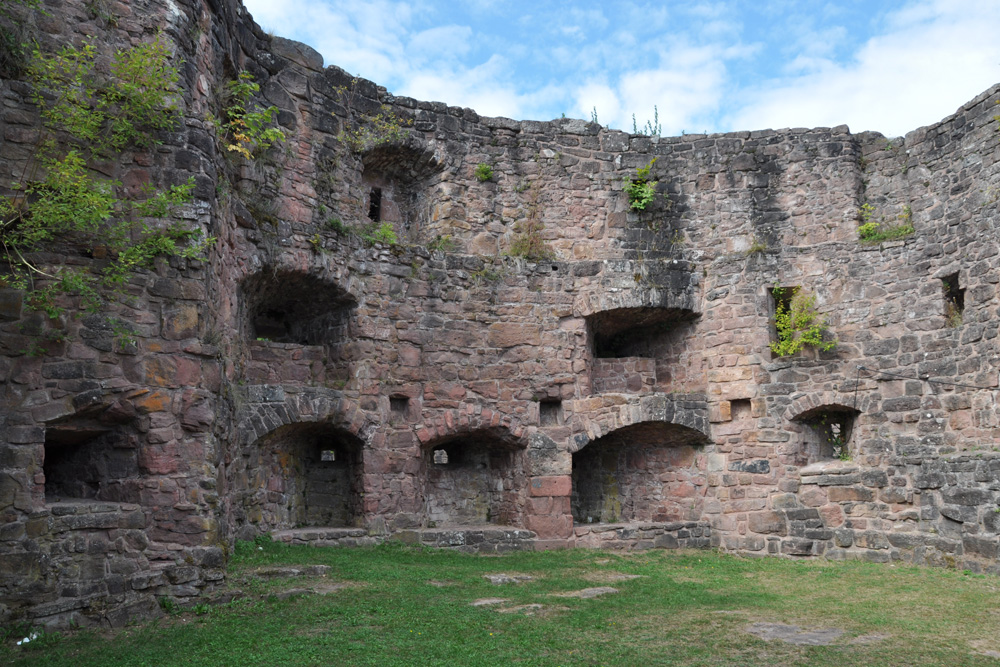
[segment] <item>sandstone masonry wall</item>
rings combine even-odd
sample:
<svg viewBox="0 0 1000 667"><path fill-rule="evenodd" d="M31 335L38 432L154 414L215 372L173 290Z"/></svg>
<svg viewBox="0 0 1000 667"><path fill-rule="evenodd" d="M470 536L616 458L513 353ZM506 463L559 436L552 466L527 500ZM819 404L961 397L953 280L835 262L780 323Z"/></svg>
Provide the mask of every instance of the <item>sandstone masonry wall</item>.
<svg viewBox="0 0 1000 667"><path fill-rule="evenodd" d="M14 291L0 289L0 619L119 624L157 611L156 597L197 600L217 589L232 541L270 532L286 541L362 546L393 538L473 551L562 546L621 547L717 546L731 551L928 563L997 573L1000 542L1000 413L997 409L1000 309L996 203L1000 174L993 88L940 123L895 140L838 127L657 138L631 135L573 119L540 122L481 117L472 110L404 98L329 66L308 46L264 35L239 4L222 0L114 4L118 26L99 25L76 0L67 0L36 21L43 44L97 35L108 48L143 40L161 28L181 60L183 122L152 151L128 153L110 174L126 183L170 184L196 178L196 198L182 217L217 238L207 262L166 261L135 277L131 300L110 312L137 330L135 346L117 346L105 315L66 320L67 340L34 357L22 352L47 325ZM277 106L286 142L252 164L226 157L205 113L220 114L220 90L242 69L260 81L262 102ZM839 343L833 351L772 356L773 286L797 286L813 295ZM40 124L23 81L2 81L0 179L7 181L22 168ZM359 151L344 136L384 107L411 124L404 138ZM885 224L913 221L914 235L869 247L858 242L859 209L867 202ZM659 197L645 212L630 211L622 183L652 160ZM538 226L553 258L533 262L504 254L525 225ZM373 222L391 224L400 244L369 242L347 231ZM87 490L58 463L85 460ZM831 423L836 423L849 461L831 457ZM492 166L494 178L481 183L473 173L481 162ZM960 320L954 317L954 290L964 290ZM573 521L582 501L592 522ZM67 250L62 262L93 262Z"/></svg>

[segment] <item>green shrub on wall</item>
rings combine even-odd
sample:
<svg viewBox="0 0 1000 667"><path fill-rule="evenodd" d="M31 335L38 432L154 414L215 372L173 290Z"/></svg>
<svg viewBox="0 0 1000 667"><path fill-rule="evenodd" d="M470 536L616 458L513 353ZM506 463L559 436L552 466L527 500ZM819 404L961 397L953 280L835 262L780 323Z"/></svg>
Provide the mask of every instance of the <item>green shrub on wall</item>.
<svg viewBox="0 0 1000 667"><path fill-rule="evenodd" d="M629 201L630 209L643 212L655 197L658 182L655 180L650 180L650 172L657 159L655 157L649 164L644 167L637 168L636 173L629 181L625 188Z"/></svg>
<svg viewBox="0 0 1000 667"><path fill-rule="evenodd" d="M90 41L79 47L69 45L52 54L34 50L27 74L43 121L43 130L12 196L0 198L0 285L27 291L28 306L45 312L51 319L60 315L70 303L64 297L80 296L80 307L97 312L109 297L120 298L136 269L148 266L157 256L201 257L210 239L199 239L201 233L178 223L157 223L175 207L190 200L194 181L157 191L150 186L124 193L120 182L100 176L88 167L91 161L112 159L128 147L148 148L156 145L156 132L174 127L178 119L173 90L178 78L162 34L152 41L115 52L105 73L97 72L98 49ZM85 266L52 266L41 253L71 246L82 247L97 261Z"/></svg>
<svg viewBox="0 0 1000 667"><path fill-rule="evenodd" d="M808 346L827 351L836 347L837 340L824 340L827 329L826 319L818 314L815 307L815 295L807 295L798 288L783 288L777 287L771 290L775 303L774 322L778 340L770 343L770 349L776 356L789 356Z"/></svg>

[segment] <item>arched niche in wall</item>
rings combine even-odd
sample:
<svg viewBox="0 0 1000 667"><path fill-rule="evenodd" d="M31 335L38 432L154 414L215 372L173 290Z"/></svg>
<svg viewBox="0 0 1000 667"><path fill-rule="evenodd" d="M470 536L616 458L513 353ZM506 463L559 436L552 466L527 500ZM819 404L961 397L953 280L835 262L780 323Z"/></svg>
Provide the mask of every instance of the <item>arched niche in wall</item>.
<svg viewBox="0 0 1000 667"><path fill-rule="evenodd" d="M348 527L360 525L363 484L362 441L355 435L329 424L312 422L285 425L262 437L244 450L246 476L241 505L246 520L268 530L280 530L303 526L324 527Z"/></svg>
<svg viewBox="0 0 1000 667"><path fill-rule="evenodd" d="M856 448L855 425L859 410L846 405L831 403L811 408L794 416L790 426L798 441L796 461L799 465L807 465L825 460L848 459Z"/></svg>
<svg viewBox="0 0 1000 667"><path fill-rule="evenodd" d="M592 382L596 393L615 391L638 391L644 387L638 385L652 383L657 391L670 391L682 354L688 346L699 315L688 309L644 306L631 308L620 308L596 312L586 318L593 355ZM647 359L647 364L637 360L630 366L624 359Z"/></svg>
<svg viewBox="0 0 1000 667"><path fill-rule="evenodd" d="M422 231L434 216L434 208L440 197L436 192L445 165L433 148L412 139L402 143L390 143L374 147L362 156L363 168L362 180L364 188L364 213L371 223L390 223L399 237L415 241L419 239Z"/></svg>
<svg viewBox="0 0 1000 667"><path fill-rule="evenodd" d="M696 451L709 442L705 434L693 428L662 421L647 421L620 428L593 441L573 454L571 510L575 522L579 524L606 523L684 521L700 519L702 502L706 487L704 472L696 467Z"/></svg>
<svg viewBox="0 0 1000 667"><path fill-rule="evenodd" d="M423 488L426 522L428 527L489 525L521 526L527 486L525 444L503 429L491 428L447 437L424 447L422 460Z"/></svg>
<svg viewBox="0 0 1000 667"><path fill-rule="evenodd" d="M346 339L350 315L357 303L354 297L335 283L307 274L288 271L275 271L266 267L262 271L244 280L240 288L242 325L248 339L307 345L337 345Z"/></svg>

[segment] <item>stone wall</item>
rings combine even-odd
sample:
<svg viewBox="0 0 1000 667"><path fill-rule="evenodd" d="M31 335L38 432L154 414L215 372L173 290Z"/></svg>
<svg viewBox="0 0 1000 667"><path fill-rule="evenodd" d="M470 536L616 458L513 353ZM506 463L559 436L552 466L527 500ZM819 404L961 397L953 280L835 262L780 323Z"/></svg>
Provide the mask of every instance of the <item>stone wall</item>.
<svg viewBox="0 0 1000 667"><path fill-rule="evenodd" d="M119 25L98 25L75 0L54 8L59 20L37 19L42 44L96 34L108 48L141 41L160 25L182 63L182 123L153 151L130 153L104 170L124 182L178 183L194 176L196 198L181 217L217 239L206 262L164 261L133 279L129 299L101 314L63 321L68 336L36 357L24 352L50 324L24 304L24 294L0 289L0 618L114 624L156 610L156 597L187 599L212 594L231 542L271 531L282 540L351 545L372 544L391 536L469 550L569 546L715 546L738 552L910 561L996 572L1000 491L997 333L1000 317L996 201L1000 186L993 88L940 123L895 140L838 127L657 138L631 135L572 119L540 122L481 117L472 110L398 97L331 66L306 46L264 34L234 1L115 4ZM263 103L276 105L287 140L256 162L227 159L206 113L221 115L218 91L242 69L255 75ZM812 293L839 345L778 359L770 351L775 285ZM24 82L3 81L1 177L23 170L39 122ZM604 503L612 486L631 509L581 524L578 467L590 465ZM365 148L345 139L384 106L408 123L405 138ZM622 183L652 159L659 197L643 213L630 210ZM913 223L912 236L865 246L856 231L865 202L883 224ZM534 262L504 254L529 225L553 251L551 259ZM365 241L362 229L373 222L391 224L400 244ZM137 331L135 345L117 345L109 315ZM434 451L451 447L470 465L439 468ZM482 162L495 172L485 183L473 175Z"/></svg>

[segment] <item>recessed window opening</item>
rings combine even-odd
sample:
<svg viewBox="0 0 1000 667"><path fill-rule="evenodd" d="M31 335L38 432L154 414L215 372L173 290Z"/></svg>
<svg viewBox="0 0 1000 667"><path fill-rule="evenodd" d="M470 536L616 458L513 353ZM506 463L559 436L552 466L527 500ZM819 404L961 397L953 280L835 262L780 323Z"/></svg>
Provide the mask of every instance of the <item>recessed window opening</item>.
<svg viewBox="0 0 1000 667"><path fill-rule="evenodd" d="M369 200L369 208L368 215L369 219L375 222L381 222L382 192L381 188L371 188Z"/></svg>
<svg viewBox="0 0 1000 667"><path fill-rule="evenodd" d="M803 425L801 454L807 464L834 459L848 460L852 457L854 428L858 411L846 406L828 405L813 409L797 417L795 421Z"/></svg>
<svg viewBox="0 0 1000 667"><path fill-rule="evenodd" d="M738 420L748 418L751 416L751 399L732 399L730 402L730 414L732 420Z"/></svg>
<svg viewBox="0 0 1000 667"><path fill-rule="evenodd" d="M959 277L958 272L941 278L945 305L945 315L948 325L952 327L961 326L963 315L965 302L964 301L965 289L960 286Z"/></svg>
<svg viewBox="0 0 1000 667"><path fill-rule="evenodd" d="M355 435L328 424L316 423L297 423L281 427L250 446L252 464L246 472L246 489L241 489L245 511L250 520L270 530L279 530L305 526L342 527L354 526L359 523L362 510L363 480L363 443Z"/></svg>
<svg viewBox="0 0 1000 667"><path fill-rule="evenodd" d="M496 524L501 525L518 525L526 490L525 449L506 432L488 429L463 435L435 445L426 451L422 468L424 509L426 526L433 527Z"/></svg>
<svg viewBox="0 0 1000 667"><path fill-rule="evenodd" d="M793 300L795 296L801 288L800 286L781 286L771 288L768 292L770 299L770 312L769 327L770 341L779 344L780 340L775 322L777 313L787 313L791 312ZM772 359L777 356L772 350L771 352Z"/></svg>
<svg viewBox="0 0 1000 667"><path fill-rule="evenodd" d="M390 411L393 415L400 416L405 416L409 402L409 398L405 396L392 396L390 399Z"/></svg>
<svg viewBox="0 0 1000 667"><path fill-rule="evenodd" d="M138 502L139 471L134 440L122 431L109 430L99 424L71 423L46 428L43 470L45 481L45 495L47 503L68 500L100 500L116 502Z"/></svg>
<svg viewBox="0 0 1000 667"><path fill-rule="evenodd" d="M571 513L577 524L693 520L700 516L700 506L705 487L704 476L697 470L696 451L708 441L703 433L683 426L662 422L647 422L622 428L595 440L572 455L572 480Z"/></svg>
<svg viewBox="0 0 1000 667"><path fill-rule="evenodd" d="M617 309L596 313L588 318L588 322L595 358L654 357L662 356L668 348L689 333L697 314L689 310L668 308L641 307Z"/></svg>
<svg viewBox="0 0 1000 667"><path fill-rule="evenodd" d="M795 294L800 290L800 286L788 286L784 287L775 287L770 290L771 304L772 315L780 310L787 312L790 310Z"/></svg>
<svg viewBox="0 0 1000 667"><path fill-rule="evenodd" d="M241 286L241 314L250 340L303 345L332 345L346 341L350 318L357 301L335 283L310 275L288 272L275 272L267 268L247 279Z"/></svg>
<svg viewBox="0 0 1000 667"><path fill-rule="evenodd" d="M560 424L561 410L561 401L557 399L541 400L539 404L540 422L540 426L554 426Z"/></svg>

